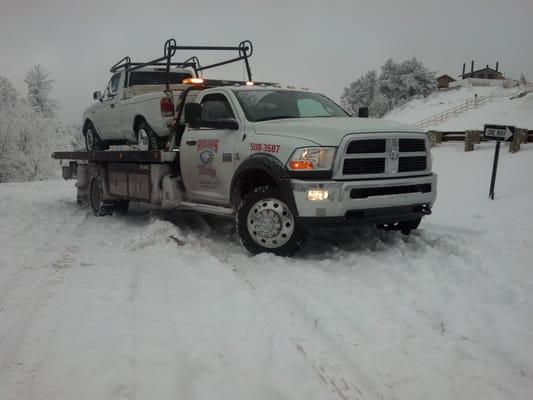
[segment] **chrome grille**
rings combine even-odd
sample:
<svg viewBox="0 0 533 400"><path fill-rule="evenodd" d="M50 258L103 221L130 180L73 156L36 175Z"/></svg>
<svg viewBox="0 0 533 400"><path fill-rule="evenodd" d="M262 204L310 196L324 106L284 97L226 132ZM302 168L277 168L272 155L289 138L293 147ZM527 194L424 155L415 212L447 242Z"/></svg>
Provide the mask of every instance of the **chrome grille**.
<svg viewBox="0 0 533 400"><path fill-rule="evenodd" d="M422 139L400 139L399 142L399 151L402 152L425 152L426 150L425 145L425 141Z"/></svg>
<svg viewBox="0 0 533 400"><path fill-rule="evenodd" d="M416 157L400 157L398 165L398 172L403 172L422 171L426 169L427 165L427 161L425 156L420 156Z"/></svg>
<svg viewBox="0 0 533 400"><path fill-rule="evenodd" d="M346 137L340 147L334 175L335 179L373 179L377 178L411 176L425 172L429 173L428 149L427 140L419 134L399 133L370 133L368 134L354 134Z"/></svg>
<svg viewBox="0 0 533 400"><path fill-rule="evenodd" d="M386 149L386 139L371 139L369 140L362 140L354 141L350 142L345 153L350 154L377 153L385 153Z"/></svg>
<svg viewBox="0 0 533 400"><path fill-rule="evenodd" d="M347 175L350 174L374 174L383 173L385 170L385 158L361 158L357 159L345 159L343 167L343 174Z"/></svg>

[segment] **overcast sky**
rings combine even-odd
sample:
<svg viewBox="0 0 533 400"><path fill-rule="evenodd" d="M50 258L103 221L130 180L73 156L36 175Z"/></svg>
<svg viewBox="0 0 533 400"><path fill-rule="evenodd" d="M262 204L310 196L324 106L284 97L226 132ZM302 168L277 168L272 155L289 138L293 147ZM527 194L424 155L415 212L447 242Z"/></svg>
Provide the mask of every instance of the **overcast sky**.
<svg viewBox="0 0 533 400"><path fill-rule="evenodd" d="M23 77L32 64L41 63L55 79L53 97L61 104L60 115L67 123L79 122L83 109L92 103L92 91L104 89L109 77L109 66L126 54L137 60L146 60L162 55L163 41L172 37L182 44L235 45L246 38L253 42L254 52L251 62L255 80L278 81L283 84L311 88L338 100L345 86L370 69L378 69L388 57L399 61L415 56L433 70L454 75L461 73L462 63L475 59L476 67L500 61L500 69L508 76L518 78L522 71L528 79L533 80L533 0L412 0L396 1L372 0L286 1L270 0L255 1L227 0L212 1L144 0L115 1L111 0L0 0L0 74L9 77L21 92L25 93ZM243 79L243 70L240 66L224 72L227 78ZM205 63L214 55L204 55L199 58Z"/></svg>

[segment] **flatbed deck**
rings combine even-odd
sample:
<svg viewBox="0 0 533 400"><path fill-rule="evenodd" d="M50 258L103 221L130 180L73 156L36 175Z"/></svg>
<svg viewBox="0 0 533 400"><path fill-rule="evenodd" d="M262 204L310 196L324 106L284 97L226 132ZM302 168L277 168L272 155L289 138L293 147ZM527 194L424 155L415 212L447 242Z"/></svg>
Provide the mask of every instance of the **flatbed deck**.
<svg viewBox="0 0 533 400"><path fill-rule="evenodd" d="M163 163L172 162L179 160L179 150L171 151L154 150L152 151L138 151L134 150L128 151L114 151L67 151L55 152L52 154L52 158L60 160L92 161L123 162Z"/></svg>

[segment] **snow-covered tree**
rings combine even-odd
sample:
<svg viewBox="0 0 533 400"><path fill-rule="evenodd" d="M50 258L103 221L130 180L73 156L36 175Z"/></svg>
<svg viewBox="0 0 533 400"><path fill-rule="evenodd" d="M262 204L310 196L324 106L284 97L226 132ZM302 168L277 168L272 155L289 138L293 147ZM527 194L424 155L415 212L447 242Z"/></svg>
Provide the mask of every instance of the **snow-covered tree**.
<svg viewBox="0 0 533 400"><path fill-rule="evenodd" d="M375 117L381 117L385 115L390 109L390 102L388 98L377 89L373 101L370 105L369 110L369 115Z"/></svg>
<svg viewBox="0 0 533 400"><path fill-rule="evenodd" d="M359 107L369 107L374 99L377 76L376 72L372 70L368 72L357 80L351 83L349 87L345 88L341 98L341 102L344 108L353 115L357 115Z"/></svg>
<svg viewBox="0 0 533 400"><path fill-rule="evenodd" d="M403 95L404 87L401 77L400 66L391 59L388 59L381 68L381 73L378 80L377 89L384 98L383 102L388 111L398 104L399 100Z"/></svg>
<svg viewBox="0 0 533 400"><path fill-rule="evenodd" d="M26 82L28 89L27 97L29 102L33 109L45 117L52 118L55 116L55 111L57 108L57 103L49 97L52 89L52 84L53 80L49 78L50 74L40 65L35 65L27 74L24 80Z"/></svg>
<svg viewBox="0 0 533 400"><path fill-rule="evenodd" d="M28 98L21 98L11 82L6 77L0 77L0 182L13 181L24 181L47 178L58 173L58 165L51 157L52 151L77 149L81 147L81 128L63 125L50 111L56 106L53 101L40 101L37 97L28 95ZM51 81L44 75L37 79L31 73L31 82L44 89L41 100L46 100L51 87ZM38 74L45 71L39 68Z"/></svg>
<svg viewBox="0 0 533 400"><path fill-rule="evenodd" d="M408 99L414 96L420 95L427 97L429 94L437 89L437 82L435 78L435 72L429 70L419 61L415 57L405 61L399 65L399 68L402 79L406 89L404 93L404 99Z"/></svg>
<svg viewBox="0 0 533 400"><path fill-rule="evenodd" d="M418 96L427 96L438 87L434 72L430 71L420 62L415 58L400 63L396 63L390 58L381 68L381 72L378 77L375 71L368 72L345 89L341 99L343 104L350 112L355 113L360 106L369 106L369 116L380 117L393 108L403 104L413 97Z"/></svg>
<svg viewBox="0 0 533 400"><path fill-rule="evenodd" d="M3 76L0 76L0 107L4 106L8 106L13 107L16 105L19 100L19 94L9 79Z"/></svg>
<svg viewBox="0 0 533 400"><path fill-rule="evenodd" d="M437 88L437 83L435 77L435 73L424 67L415 57L399 64L390 59L381 67L382 71L378 80L378 89L389 101L389 110L406 102L414 96L422 96L426 97Z"/></svg>
<svg viewBox="0 0 533 400"><path fill-rule="evenodd" d="M529 84L529 83L524 74L522 73L521 73L519 81L520 84L525 85L525 84Z"/></svg>

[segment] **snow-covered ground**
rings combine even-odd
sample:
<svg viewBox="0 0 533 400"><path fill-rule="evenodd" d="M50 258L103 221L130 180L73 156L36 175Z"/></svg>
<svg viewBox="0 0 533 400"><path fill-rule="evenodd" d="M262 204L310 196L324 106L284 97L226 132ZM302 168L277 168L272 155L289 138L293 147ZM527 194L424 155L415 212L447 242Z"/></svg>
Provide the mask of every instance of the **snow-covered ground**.
<svg viewBox="0 0 533 400"><path fill-rule="evenodd" d="M475 94L482 96L493 94L493 99L475 109L471 109L463 113L427 128L446 131L477 129L483 129L483 124L507 124L533 130L533 93L528 93L523 97L512 99L510 98L520 92L519 88L506 89L499 87L466 87L453 90L435 92L426 98L415 99L396 109L387 114L385 118L402 122L413 123L445 111L464 102L465 100L473 98Z"/></svg>
<svg viewBox="0 0 533 400"><path fill-rule="evenodd" d="M494 202L487 197L493 146L485 143L472 153L463 153L461 144L444 144L434 149L434 169L440 174L439 196L433 213L411 237L366 227L346 233L317 234L299 255L290 259L266 255L252 257L245 253L229 222L187 214L178 215L138 206L128 215L99 218L76 206L73 183L61 180L0 185L0 400L39 399L393 399L531 399L533 392L533 189L533 144L514 155L503 151Z"/></svg>

